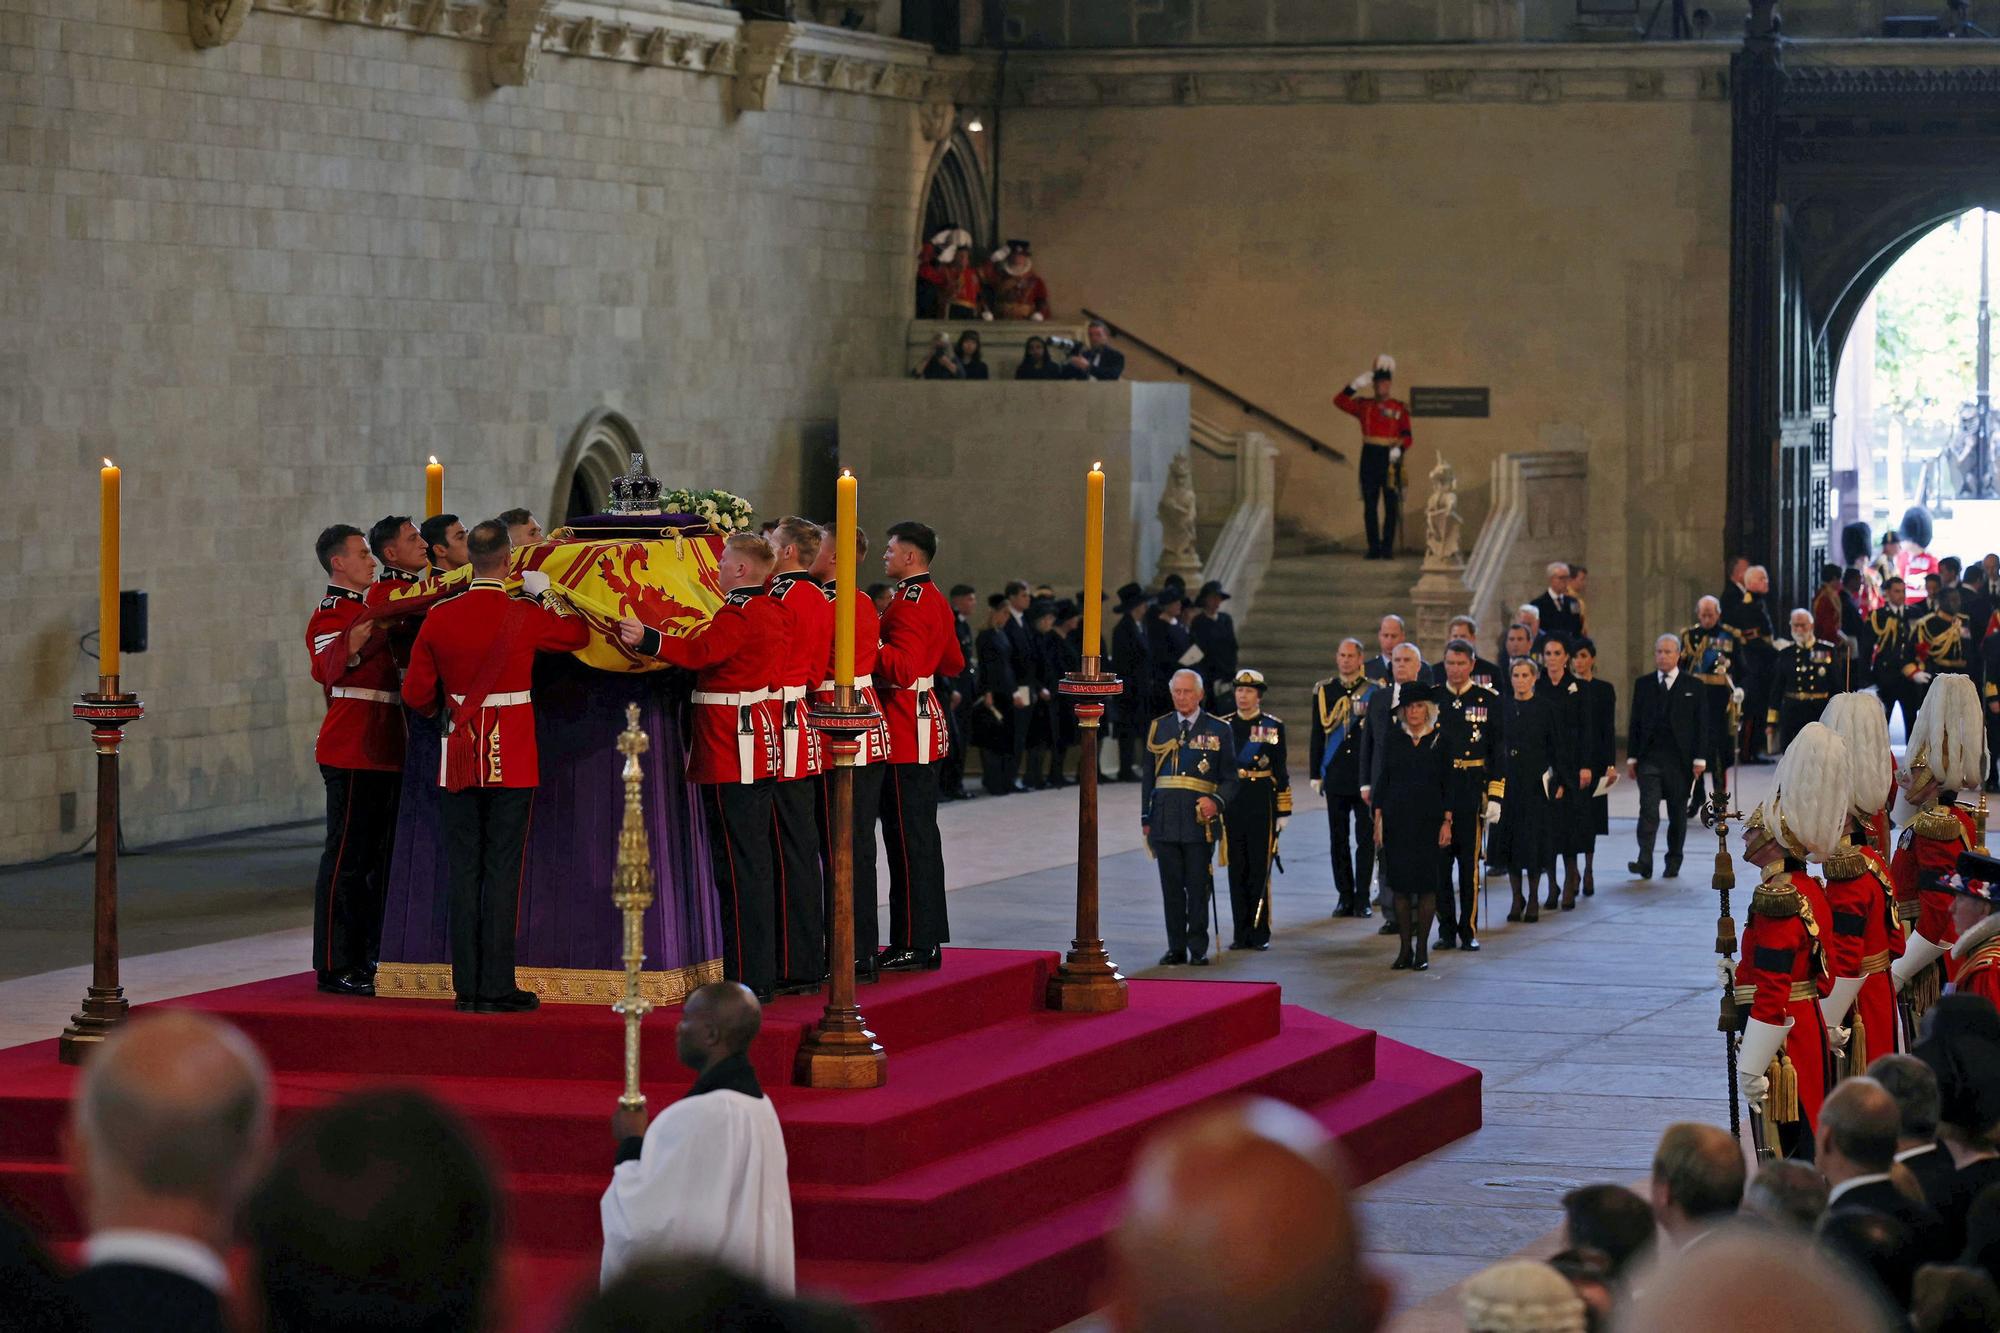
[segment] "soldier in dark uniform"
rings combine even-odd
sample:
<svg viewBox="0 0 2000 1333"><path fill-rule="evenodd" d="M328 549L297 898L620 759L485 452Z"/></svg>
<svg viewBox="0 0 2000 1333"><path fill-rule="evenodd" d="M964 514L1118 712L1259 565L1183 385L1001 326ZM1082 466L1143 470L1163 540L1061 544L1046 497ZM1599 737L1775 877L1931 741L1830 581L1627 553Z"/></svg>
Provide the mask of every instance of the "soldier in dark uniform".
<svg viewBox="0 0 2000 1333"><path fill-rule="evenodd" d="M1235 740L1235 762L1240 783L1236 796L1224 807L1233 923L1232 949L1268 949L1271 932L1270 876L1279 838L1292 812L1284 722L1261 708L1267 685L1260 671L1239 670L1233 682L1236 710L1226 718Z"/></svg>
<svg viewBox="0 0 2000 1333"><path fill-rule="evenodd" d="M1233 734L1228 724L1201 709L1203 685L1197 672L1182 668L1168 682L1173 709L1152 722L1147 741L1150 762L1142 772L1142 831L1159 867L1169 947L1159 964L1207 966L1208 918L1213 891L1211 861L1217 822L1240 789Z"/></svg>
<svg viewBox="0 0 2000 1333"><path fill-rule="evenodd" d="M1476 647L1478 630L1478 622L1469 616L1458 616L1450 622L1447 629L1447 639L1461 639L1475 645L1472 669L1470 679L1473 684L1492 692L1498 699L1507 689L1505 674L1496 663L1477 655Z"/></svg>
<svg viewBox="0 0 2000 1333"><path fill-rule="evenodd" d="M1914 721L1921 692L1905 674L1905 667L1913 664L1910 632L1915 615L1906 607L1905 583L1902 578L1892 575L1883 583L1883 605L1868 615L1868 627L1873 646L1868 668L1885 712L1885 720L1893 723L1896 709L1901 707L1906 736Z"/></svg>
<svg viewBox="0 0 2000 1333"><path fill-rule="evenodd" d="M1208 683L1210 697L1218 706L1230 696L1238 669L1239 651L1233 618L1220 608L1231 596L1217 580L1204 583L1195 599L1196 615L1190 619L1189 630L1193 643L1201 649L1202 656L1197 667Z"/></svg>
<svg viewBox="0 0 2000 1333"><path fill-rule="evenodd" d="M1963 674L1977 677L1976 641L1960 609L1962 602L1961 589L1954 587L1941 590L1935 597L1927 599L1928 610L1909 627L1911 651L1920 676L1927 678L1942 674Z"/></svg>
<svg viewBox="0 0 2000 1333"><path fill-rule="evenodd" d="M982 753L982 784L988 795L1006 795L1014 791L1018 756L1014 750L1016 691L1020 683L1014 672L1014 656L1007 627L1013 617L1005 593L993 593L989 598L988 626L976 635L977 688L971 732Z"/></svg>
<svg viewBox="0 0 2000 1333"><path fill-rule="evenodd" d="M1443 664L1445 680L1435 699L1449 770L1447 779L1448 807L1453 814L1451 843L1444 850L1437 900L1438 948L1477 950L1476 925L1477 894L1483 878L1478 849L1488 796L1500 801L1506 789L1500 769L1500 700L1496 693L1474 682L1476 649L1471 638L1453 638L1446 646ZM1454 866L1458 875L1455 894L1451 877Z"/></svg>
<svg viewBox="0 0 2000 1333"><path fill-rule="evenodd" d="M1735 735L1728 718L1733 703L1738 703L1735 659L1740 643L1734 631L1721 623L1721 602L1715 597L1703 596L1696 605L1697 623L1683 628L1677 636L1681 643L1679 669L1689 674L1699 685L1703 715L1702 732L1708 752L1690 758L1705 760L1705 768L1697 777L1706 781L1709 790L1704 794L1701 779L1694 784L1693 807L1698 808L1711 798L1719 802L1725 794L1734 757Z"/></svg>
<svg viewBox="0 0 2000 1333"><path fill-rule="evenodd" d="M1722 622L1736 632L1740 646L1736 659L1739 686L1744 690L1745 725L1738 740L1743 749L1739 757L1743 762L1759 762L1763 732L1761 726L1747 724L1749 719L1761 719L1765 716L1777 653L1773 643L1773 627L1766 601L1769 574L1760 566L1752 566L1740 556L1732 564L1731 579L1721 600Z"/></svg>
<svg viewBox="0 0 2000 1333"><path fill-rule="evenodd" d="M1314 687L1309 756L1313 792L1324 795L1330 830L1330 849L1337 902L1333 917L1366 917L1373 914L1367 898L1374 867L1372 823L1366 802L1362 799L1359 757L1362 724L1366 714L1365 694L1373 687L1362 671L1362 649L1359 641L1348 637L1338 645L1336 674L1318 682Z"/></svg>
<svg viewBox="0 0 2000 1333"><path fill-rule="evenodd" d="M1818 638L1813 615L1804 609L1795 609L1789 616L1790 642L1778 652L1765 720L1767 749L1774 753L1788 746L1804 725L1819 720L1831 695L1848 690L1847 658L1837 645Z"/></svg>
<svg viewBox="0 0 2000 1333"><path fill-rule="evenodd" d="M1150 646L1144 619L1149 598L1138 583L1128 583L1119 589L1115 610L1118 620L1111 637L1111 670L1121 681L1121 694L1112 705L1118 745L1117 782L1139 781L1138 759L1140 746L1151 716L1145 705L1151 677Z"/></svg>

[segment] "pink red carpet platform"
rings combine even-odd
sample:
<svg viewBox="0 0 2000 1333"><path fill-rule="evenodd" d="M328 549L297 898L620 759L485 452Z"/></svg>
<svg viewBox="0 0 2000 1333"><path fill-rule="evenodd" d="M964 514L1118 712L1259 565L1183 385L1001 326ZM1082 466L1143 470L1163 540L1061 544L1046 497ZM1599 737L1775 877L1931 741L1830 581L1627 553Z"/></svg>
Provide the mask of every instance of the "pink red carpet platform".
<svg viewBox="0 0 2000 1333"><path fill-rule="evenodd" d="M889 1085L867 1092L812 1091L790 1085L792 1055L822 1002L801 997L772 1003L752 1058L784 1125L790 1159L801 1286L857 1302L886 1330L1044 1330L1088 1313L1121 1183L1136 1147L1151 1130L1185 1109L1234 1094L1263 1093L1306 1107L1344 1141L1361 1179L1371 1179L1479 1128L1479 1072L1282 1002L1275 984L1138 980L1123 1014L1064 1016L1041 1007L1053 953L949 949L941 972L892 975L859 990L863 1011L889 1053ZM621 1024L602 1007L551 1006L521 1017L464 1015L437 1001L322 997L306 974L172 1000L223 1016L250 1032L276 1069L279 1128L325 1099L367 1082L418 1083L459 1109L480 1128L506 1174L511 1327L548 1329L579 1285L595 1280L600 1238L597 1206L614 1155L608 1125L621 1071ZM0 1051L0 1197L60 1246L80 1238L60 1159L59 1135L75 1071L58 1063L54 1040ZM678 1096L690 1077L673 1059L674 1009L648 1018L643 1067L655 1108Z"/></svg>

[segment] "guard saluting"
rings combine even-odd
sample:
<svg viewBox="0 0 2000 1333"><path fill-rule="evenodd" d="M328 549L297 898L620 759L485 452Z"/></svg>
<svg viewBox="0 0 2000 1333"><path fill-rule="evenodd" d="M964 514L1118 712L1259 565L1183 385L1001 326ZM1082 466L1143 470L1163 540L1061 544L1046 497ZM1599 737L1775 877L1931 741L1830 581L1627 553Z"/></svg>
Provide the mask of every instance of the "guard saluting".
<svg viewBox="0 0 2000 1333"><path fill-rule="evenodd" d="M344 524L327 527L316 541L316 555L329 579L325 595L310 619L306 634L313 678L326 690L327 708L314 751L326 787L328 819L325 846L315 886L313 962L319 991L372 996L405 746L404 720L397 698L397 671L387 637L374 620L364 618L374 563L360 529Z"/></svg>
<svg viewBox="0 0 2000 1333"><path fill-rule="evenodd" d="M938 780L935 766L950 746L937 684L964 669L951 609L928 571L938 549L936 533L925 524L906 520L890 527L884 553L884 571L899 581L881 618L881 644L877 657L876 684L889 725L889 769L882 791L881 814L890 870L890 945L877 964L886 969L939 969L942 943L949 939L941 843L937 826Z"/></svg>
<svg viewBox="0 0 2000 1333"><path fill-rule="evenodd" d="M1198 673L1182 668L1168 682L1174 710L1153 720L1148 732L1149 764L1142 770L1141 829L1159 866L1169 947L1160 964L1207 966L1208 918L1213 889L1210 861L1215 824L1240 787L1233 734L1228 724L1201 710L1203 687Z"/></svg>
<svg viewBox="0 0 2000 1333"><path fill-rule="evenodd" d="M1437 907L1437 948L1477 950L1477 895L1485 874L1479 845L1489 798L1497 804L1505 796L1505 781L1501 766L1499 695L1473 682L1477 653L1470 639L1452 639L1446 646L1443 665L1446 682L1435 698L1449 769L1447 776L1447 807L1452 815L1449 846L1443 849L1444 864L1439 875ZM1455 896L1451 878L1454 865L1458 876Z"/></svg>
<svg viewBox="0 0 2000 1333"><path fill-rule="evenodd" d="M782 766L778 693L771 688L781 674L788 634L784 613L763 589L776 557L763 537L739 532L726 539L716 570L725 601L703 627L684 638L668 638L628 616L619 623L620 641L639 652L696 671L687 775L700 789L720 910L725 977L749 987L761 999L772 998L778 974L772 789Z"/></svg>
<svg viewBox="0 0 2000 1333"><path fill-rule="evenodd" d="M428 716L445 708L440 807L450 873L450 925L453 983L459 1009L487 1013L536 1009L539 998L515 985L514 956L518 900L533 795L539 781L534 712L530 692L535 654L578 650L588 642L588 627L550 593L546 574L525 573L521 586L542 602L509 597L504 585L510 549L506 526L493 519L477 525L467 537L474 577L466 592L431 609L414 643L401 697L411 708Z"/></svg>
<svg viewBox="0 0 2000 1333"><path fill-rule="evenodd" d="M1231 729L1239 788L1224 808L1233 928L1230 949L1268 949L1271 932L1270 876L1281 834L1293 810L1287 760L1285 726L1280 717L1261 711L1267 682L1259 671L1244 669L1233 677L1236 711L1225 720Z"/></svg>

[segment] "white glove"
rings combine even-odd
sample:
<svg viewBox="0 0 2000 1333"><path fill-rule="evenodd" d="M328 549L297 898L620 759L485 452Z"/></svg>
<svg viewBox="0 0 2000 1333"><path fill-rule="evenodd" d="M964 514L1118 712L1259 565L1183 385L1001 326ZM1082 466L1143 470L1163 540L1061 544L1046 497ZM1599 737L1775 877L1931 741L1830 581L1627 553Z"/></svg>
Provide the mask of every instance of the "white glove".
<svg viewBox="0 0 2000 1333"><path fill-rule="evenodd" d="M1906 940L1903 955L1892 965L1892 974L1896 991L1902 991L1915 976L1919 975L1945 953L1945 946L1913 932Z"/></svg>
<svg viewBox="0 0 2000 1333"><path fill-rule="evenodd" d="M1761 1110L1768 1091L1769 1081L1765 1074L1759 1073L1741 1078L1741 1087L1746 1103L1754 1109Z"/></svg>
<svg viewBox="0 0 2000 1333"><path fill-rule="evenodd" d="M1844 1026L1827 1026L1826 1031L1828 1045L1836 1052L1845 1052L1851 1036L1851 1028Z"/></svg>
<svg viewBox="0 0 2000 1333"><path fill-rule="evenodd" d="M1390 354L1382 353L1377 356L1374 363L1374 369L1380 371L1386 371L1393 375L1396 367L1395 359Z"/></svg>
<svg viewBox="0 0 2000 1333"><path fill-rule="evenodd" d="M1489 802L1486 812L1487 823L1496 823L1501 819L1502 802L1498 800Z"/></svg>
<svg viewBox="0 0 2000 1333"><path fill-rule="evenodd" d="M1372 373L1365 372L1351 381L1348 387L1350 392L1359 394L1371 387L1373 380Z"/></svg>
<svg viewBox="0 0 2000 1333"><path fill-rule="evenodd" d="M1009 257L1009 251L1003 247L994 251L990 256L990 262L997 264L1003 263Z"/></svg>
<svg viewBox="0 0 2000 1333"><path fill-rule="evenodd" d="M1844 1023L1863 984L1865 979L1860 977L1838 977L1830 994L1820 1001L1823 1018L1830 1030Z"/></svg>
<svg viewBox="0 0 2000 1333"><path fill-rule="evenodd" d="M1745 1071L1744 1089L1746 1098L1753 1106L1760 1107L1769 1084L1763 1073L1784 1044L1795 1020L1789 1017L1782 1027L1752 1018L1748 1022L1739 1044L1739 1071Z"/></svg>
<svg viewBox="0 0 2000 1333"><path fill-rule="evenodd" d="M990 322L995 318L990 310L988 311L982 311L980 315L981 321Z"/></svg>
<svg viewBox="0 0 2000 1333"><path fill-rule="evenodd" d="M1371 787L1363 785L1359 790L1360 797L1364 803L1370 803L1371 791Z"/></svg>
<svg viewBox="0 0 2000 1333"><path fill-rule="evenodd" d="M1404 454L1404 449L1400 446L1395 446L1391 448L1389 457L1392 464L1400 462Z"/></svg>
<svg viewBox="0 0 2000 1333"><path fill-rule="evenodd" d="M521 589L528 595L538 599L551 588L551 577L541 570L527 570L521 574Z"/></svg>
<svg viewBox="0 0 2000 1333"><path fill-rule="evenodd" d="M1731 701L1736 705L1740 707L1745 701L1745 695L1744 690L1740 687L1732 688L1731 695Z"/></svg>
<svg viewBox="0 0 2000 1333"><path fill-rule="evenodd" d="M1736 964L1733 959L1722 958L1716 961L1716 972L1720 985L1727 989L1733 989L1735 984L1734 976Z"/></svg>
<svg viewBox="0 0 2000 1333"><path fill-rule="evenodd" d="M1281 816L1277 818L1275 825L1275 831L1281 834L1285 829L1289 821L1289 816Z"/></svg>
<svg viewBox="0 0 2000 1333"><path fill-rule="evenodd" d="M1323 795L1323 780L1315 778L1310 781L1310 786L1314 794L1317 796Z"/></svg>
<svg viewBox="0 0 2000 1333"><path fill-rule="evenodd" d="M1031 322L1044 322L1044 315L1039 312L1035 312L1030 315Z"/></svg>

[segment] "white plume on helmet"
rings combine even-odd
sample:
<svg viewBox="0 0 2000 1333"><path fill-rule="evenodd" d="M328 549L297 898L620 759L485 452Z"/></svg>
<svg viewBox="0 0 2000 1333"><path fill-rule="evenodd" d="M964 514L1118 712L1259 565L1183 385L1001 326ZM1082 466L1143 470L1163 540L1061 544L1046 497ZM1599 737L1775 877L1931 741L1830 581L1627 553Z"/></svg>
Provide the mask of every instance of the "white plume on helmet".
<svg viewBox="0 0 2000 1333"><path fill-rule="evenodd" d="M1977 688L1969 676L1958 674L1935 675L1910 731L1905 766L1898 779L1908 782L1909 766L1921 758L1940 787L1946 790L1978 789L1987 765L1986 739Z"/></svg>
<svg viewBox="0 0 2000 1333"><path fill-rule="evenodd" d="M1842 737L1821 722L1806 725L1788 745L1781 757L1768 806L1771 825L1797 853L1812 861L1823 861L1837 846L1847 825L1851 788L1847 747Z"/></svg>
<svg viewBox="0 0 2000 1333"><path fill-rule="evenodd" d="M1893 787L1895 765L1883 709L1873 696L1849 692L1835 695L1829 702L1821 721L1845 740L1850 778L1850 801L1853 812L1866 818L1883 810Z"/></svg>
<svg viewBox="0 0 2000 1333"><path fill-rule="evenodd" d="M1378 371L1385 371L1394 376L1396 365L1394 357L1386 353L1381 353L1375 358L1374 369Z"/></svg>

